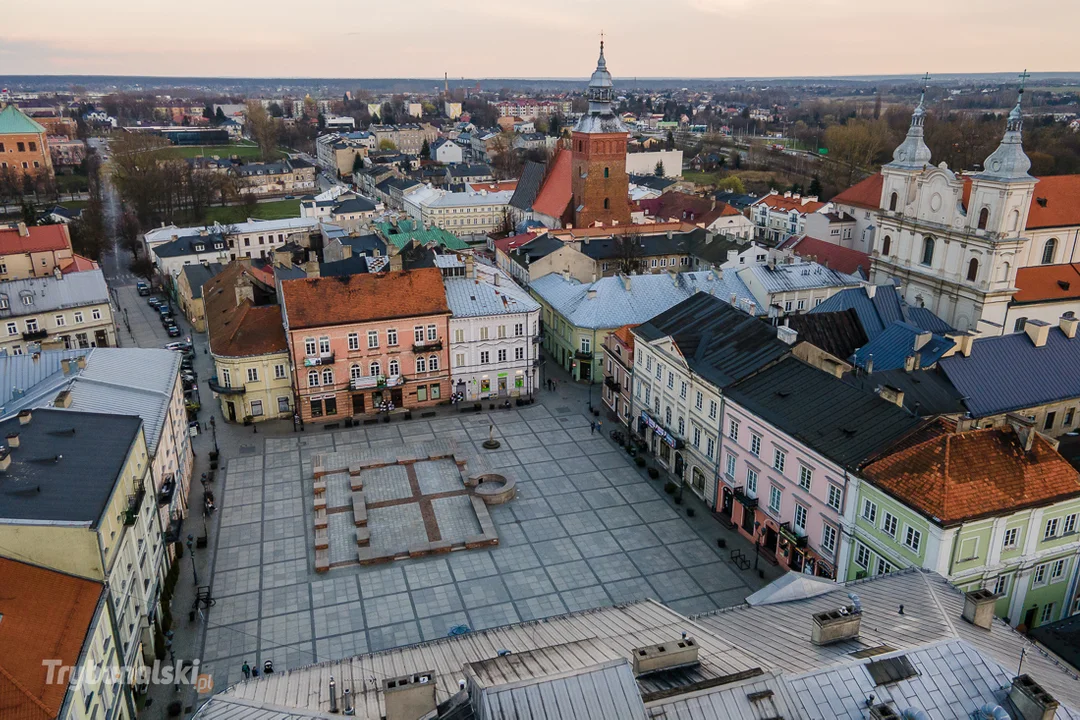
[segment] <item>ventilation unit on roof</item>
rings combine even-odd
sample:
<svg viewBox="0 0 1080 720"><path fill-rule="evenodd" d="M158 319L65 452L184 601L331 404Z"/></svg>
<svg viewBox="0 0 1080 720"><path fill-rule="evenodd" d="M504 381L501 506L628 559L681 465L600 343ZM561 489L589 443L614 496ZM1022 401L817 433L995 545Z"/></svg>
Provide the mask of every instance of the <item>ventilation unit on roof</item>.
<svg viewBox="0 0 1080 720"><path fill-rule="evenodd" d="M416 720L427 716L437 708L435 675L434 670L383 680L383 695L386 720Z"/></svg>

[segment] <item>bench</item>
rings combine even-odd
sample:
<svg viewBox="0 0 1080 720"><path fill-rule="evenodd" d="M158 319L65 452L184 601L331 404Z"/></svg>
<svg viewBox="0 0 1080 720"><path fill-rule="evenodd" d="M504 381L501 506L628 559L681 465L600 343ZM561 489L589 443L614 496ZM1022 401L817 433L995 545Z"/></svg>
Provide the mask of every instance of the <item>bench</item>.
<svg viewBox="0 0 1080 720"><path fill-rule="evenodd" d="M317 512L321 510L325 512L327 505L327 500L325 494L319 495L314 498L314 508Z"/></svg>
<svg viewBox="0 0 1080 720"><path fill-rule="evenodd" d="M326 491L326 481L319 479L314 481L313 488L316 496L324 494Z"/></svg>
<svg viewBox="0 0 1080 720"><path fill-rule="evenodd" d="M316 551L315 568L317 573L323 573L329 570L329 549L317 549Z"/></svg>
<svg viewBox="0 0 1080 720"><path fill-rule="evenodd" d="M353 506L354 524L357 527L362 527L367 525L368 517L366 502L362 492L355 492L352 497Z"/></svg>
<svg viewBox="0 0 1080 720"><path fill-rule="evenodd" d="M356 530L356 541L358 546L365 547L369 545L370 541L370 529L367 527L358 527Z"/></svg>
<svg viewBox="0 0 1080 720"><path fill-rule="evenodd" d="M315 529L325 529L328 525L326 509L322 508L315 511Z"/></svg>
<svg viewBox="0 0 1080 720"><path fill-rule="evenodd" d="M328 549L328 529L324 527L322 528L316 528L315 533L315 546L317 550Z"/></svg>

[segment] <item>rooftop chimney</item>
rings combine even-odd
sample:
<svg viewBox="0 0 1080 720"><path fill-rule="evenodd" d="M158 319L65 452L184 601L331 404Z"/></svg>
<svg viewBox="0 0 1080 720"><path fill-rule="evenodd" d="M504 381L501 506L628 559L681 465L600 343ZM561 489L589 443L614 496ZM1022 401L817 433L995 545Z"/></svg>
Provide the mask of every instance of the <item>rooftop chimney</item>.
<svg viewBox="0 0 1080 720"><path fill-rule="evenodd" d="M883 385L878 390L879 396L883 399L893 403L899 407L903 407L905 393L898 388L888 385Z"/></svg>
<svg viewBox="0 0 1080 720"><path fill-rule="evenodd" d="M420 720L437 709L435 674L433 670L420 673L383 680L383 696L386 720Z"/></svg>
<svg viewBox="0 0 1080 720"><path fill-rule="evenodd" d="M870 284L865 284L864 287L867 297L871 299L875 298L876 290L876 285Z"/></svg>
<svg viewBox="0 0 1080 720"><path fill-rule="evenodd" d="M858 637L861 623L861 612L853 605L839 607L835 610L817 613L812 616L812 643L816 645L825 645Z"/></svg>
<svg viewBox="0 0 1080 720"><path fill-rule="evenodd" d="M1076 337L1078 325L1080 322L1077 318L1063 315L1059 319L1059 327L1062 333L1069 339L1073 339Z"/></svg>
<svg viewBox="0 0 1080 720"><path fill-rule="evenodd" d="M991 591L984 589L978 589L966 592L962 618L973 625L987 630L991 629L996 602L999 596Z"/></svg>
<svg viewBox="0 0 1080 720"><path fill-rule="evenodd" d="M693 638L684 636L682 639L671 642L637 648L633 650L633 669L635 676L639 676L658 671L696 665L699 661L699 649Z"/></svg>
<svg viewBox="0 0 1080 720"><path fill-rule="evenodd" d="M871 706L870 713L870 720L901 720L901 716L890 706L884 703Z"/></svg>
<svg viewBox="0 0 1080 720"><path fill-rule="evenodd" d="M631 277L624 274L620 276L622 281L623 286L625 291L630 291L631 287Z"/></svg>
<svg viewBox="0 0 1080 720"><path fill-rule="evenodd" d="M11 462L11 458L10 449L5 448L0 450L0 472L6 472L10 466Z"/></svg>
<svg viewBox="0 0 1080 720"><path fill-rule="evenodd" d="M71 370L71 366L72 360L66 359L61 359L61 365L64 376L70 374Z"/></svg>
<svg viewBox="0 0 1080 720"><path fill-rule="evenodd" d="M596 298L597 296L597 292L595 289L591 288L587 290L587 298L588 300L592 300Z"/></svg>
<svg viewBox="0 0 1080 720"><path fill-rule="evenodd" d="M240 306L246 301L251 302L254 306L254 289L251 281L245 273L239 278L235 289L236 305Z"/></svg>
<svg viewBox="0 0 1080 720"><path fill-rule="evenodd" d="M17 227L19 236L24 237L29 237L29 231L27 226L25 222L18 222Z"/></svg>
<svg viewBox="0 0 1080 720"><path fill-rule="evenodd" d="M67 408L71 406L72 400L71 394L69 390L64 390L59 392L54 400L53 405L59 408Z"/></svg>
<svg viewBox="0 0 1080 720"><path fill-rule="evenodd" d="M30 409L24 409L18 413L18 417L20 425L26 425L30 424L32 417L32 413Z"/></svg>
<svg viewBox="0 0 1080 720"><path fill-rule="evenodd" d="M1022 720L1052 720L1055 716L1059 703L1026 673L1014 678L1009 693L1009 697L1019 712Z"/></svg>
<svg viewBox="0 0 1080 720"><path fill-rule="evenodd" d="M916 335L914 346L915 351L921 350L930 340L933 334L928 331L922 331Z"/></svg>
<svg viewBox="0 0 1080 720"><path fill-rule="evenodd" d="M790 327L784 326L779 326L777 329L777 336L781 341L790 346L793 346L797 342L798 332Z"/></svg>
<svg viewBox="0 0 1080 720"><path fill-rule="evenodd" d="M1024 330L1032 342L1035 347L1044 347L1048 338L1050 326L1044 321L1033 319L1026 321Z"/></svg>
<svg viewBox="0 0 1080 720"><path fill-rule="evenodd" d="M7 446L13 449L19 447L20 443L20 435L16 432L11 432L6 437Z"/></svg>
<svg viewBox="0 0 1080 720"><path fill-rule="evenodd" d="M76 361L79 369L85 369L86 365L86 356L79 356Z"/></svg>

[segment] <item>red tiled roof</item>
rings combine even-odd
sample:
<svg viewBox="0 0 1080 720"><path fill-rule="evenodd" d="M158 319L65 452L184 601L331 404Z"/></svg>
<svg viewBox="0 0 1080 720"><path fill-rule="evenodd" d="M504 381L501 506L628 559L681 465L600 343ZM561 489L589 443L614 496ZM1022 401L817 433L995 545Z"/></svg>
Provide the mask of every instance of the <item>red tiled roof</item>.
<svg viewBox="0 0 1080 720"><path fill-rule="evenodd" d="M73 254L71 261L60 269L63 274L87 271L89 270L98 269L99 265L93 260L77 254Z"/></svg>
<svg viewBox="0 0 1080 720"><path fill-rule="evenodd" d="M793 197L786 197L781 194L770 194L761 198L753 204L764 204L775 209L788 211L795 210L802 214L807 214L815 212L827 204L819 201L807 201L802 197L797 199Z"/></svg>
<svg viewBox="0 0 1080 720"><path fill-rule="evenodd" d="M1080 475L1043 436L1036 435L1030 451L1025 451L1020 439L1010 426L958 433L944 432L923 442L900 449L868 465L862 472L867 479L911 507L945 525L953 524L1030 507L1046 505L1080 495Z"/></svg>
<svg viewBox="0 0 1080 720"><path fill-rule="evenodd" d="M237 304L237 285L245 274L272 287L273 281L272 274L267 284L264 271L246 266L240 261L232 261L221 272L203 285L204 309L212 354L228 357L248 357L286 351L288 347L279 306L275 305L256 306L249 299Z"/></svg>
<svg viewBox="0 0 1080 720"><path fill-rule="evenodd" d="M71 244L67 226L63 224L32 226L27 227L28 235L24 236L20 235L19 229L8 226L0 228L0 255L8 255L55 250L70 249Z"/></svg>
<svg viewBox="0 0 1080 720"><path fill-rule="evenodd" d="M711 199L679 192L670 192L655 198L647 198L639 201L639 206L650 215L660 220L684 221L707 226L720 217L741 214L735 209L725 203Z"/></svg>
<svg viewBox="0 0 1080 720"><path fill-rule="evenodd" d="M1080 298L1080 263L1047 265L1021 268L1017 270L1016 283L1018 291L1013 297L1014 301L1023 303L1051 301Z"/></svg>
<svg viewBox="0 0 1080 720"><path fill-rule="evenodd" d="M519 246L529 242L539 235L535 233L525 233L500 239L494 241L495 248L504 252L508 252Z"/></svg>
<svg viewBox="0 0 1080 720"><path fill-rule="evenodd" d="M632 324L628 325L624 325L611 333L625 346L628 347L631 352L634 350L635 342L635 337L631 331L633 328L637 327L637 324Z"/></svg>
<svg viewBox="0 0 1080 720"><path fill-rule="evenodd" d="M875 210L879 209L883 184L883 177L880 173L876 173L836 195L833 199L833 204L843 204Z"/></svg>
<svg viewBox="0 0 1080 720"><path fill-rule="evenodd" d="M516 189L518 180L503 180L489 183L467 183L470 189L477 192L481 190L485 190L489 192L512 191Z"/></svg>
<svg viewBox="0 0 1080 720"><path fill-rule="evenodd" d="M1055 176L1041 177L1035 187L1026 227L1030 229L1059 227L1080 225L1080 175L1063 175ZM1046 201L1045 206L1040 202L1040 198Z"/></svg>
<svg viewBox="0 0 1080 720"><path fill-rule="evenodd" d="M843 273L854 274L861 270L864 274L869 275L871 259L868 254L809 236L803 236L790 245L794 253L802 258L811 259L830 268Z"/></svg>
<svg viewBox="0 0 1080 720"><path fill-rule="evenodd" d="M363 274L337 277L288 280L281 283L281 291L290 328L297 329L449 313L441 272L436 268L424 268L407 271L396 271L383 274Z"/></svg>
<svg viewBox="0 0 1080 720"><path fill-rule="evenodd" d="M553 166L543 182L532 207L534 211L555 218L561 218L566 211L572 198L571 175L571 166L572 154L570 150L564 148L558 153L553 161Z"/></svg>
<svg viewBox="0 0 1080 720"><path fill-rule="evenodd" d="M56 659L66 666L76 666L104 589L100 583L5 558L0 558L0 642L0 718L15 720L50 720L57 717L68 689L66 684L46 683L47 669L41 662L46 659Z"/></svg>

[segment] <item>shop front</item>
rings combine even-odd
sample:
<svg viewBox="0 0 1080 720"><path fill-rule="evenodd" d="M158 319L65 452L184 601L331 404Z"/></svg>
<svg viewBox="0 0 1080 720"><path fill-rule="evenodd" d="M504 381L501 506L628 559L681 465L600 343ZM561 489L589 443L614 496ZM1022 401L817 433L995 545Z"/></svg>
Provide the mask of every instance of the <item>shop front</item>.
<svg viewBox="0 0 1080 720"><path fill-rule="evenodd" d="M638 432L648 443L650 451L658 458L663 466L681 479L685 468L685 462L682 450L685 446L684 440L675 436L672 432L656 420L647 411L642 411L639 419Z"/></svg>

